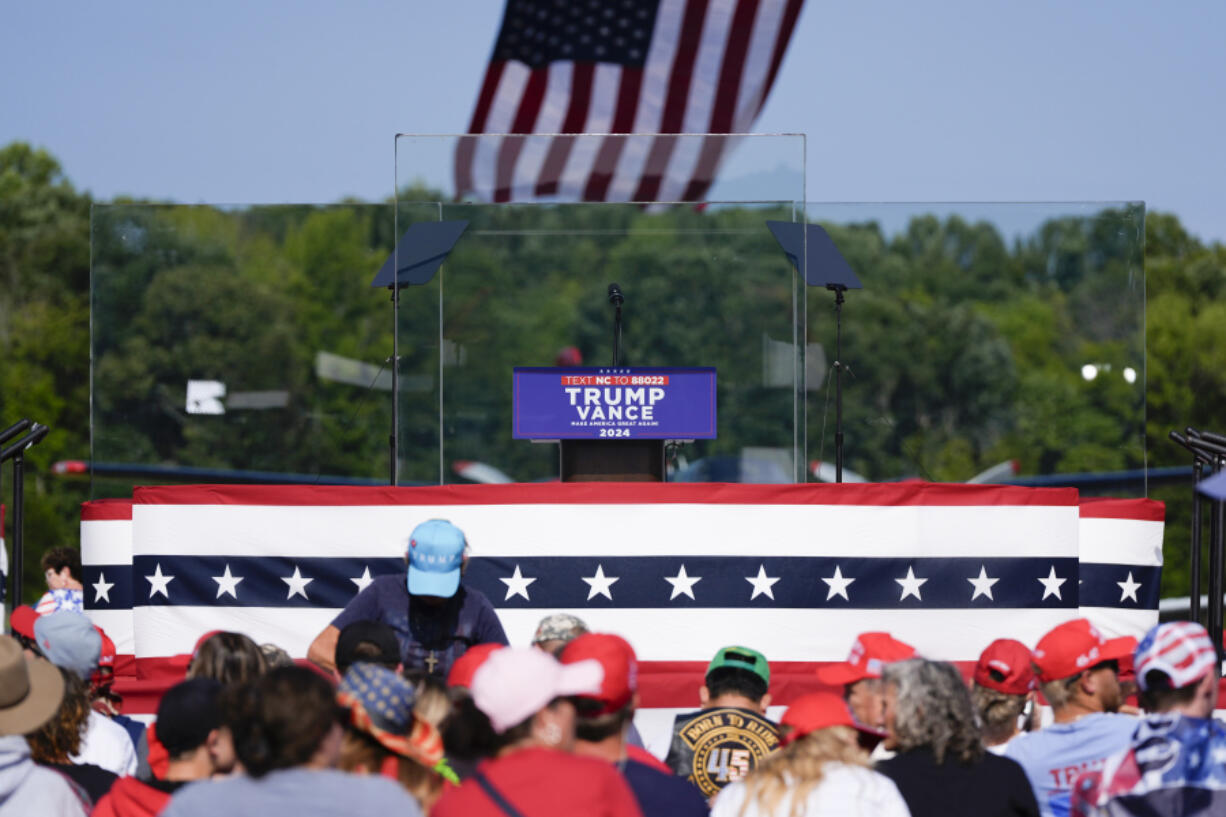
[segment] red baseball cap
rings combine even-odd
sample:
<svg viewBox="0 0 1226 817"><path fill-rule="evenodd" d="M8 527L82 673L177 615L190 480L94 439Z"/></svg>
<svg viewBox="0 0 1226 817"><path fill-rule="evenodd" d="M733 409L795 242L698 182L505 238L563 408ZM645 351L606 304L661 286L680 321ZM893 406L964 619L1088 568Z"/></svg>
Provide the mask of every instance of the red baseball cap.
<svg viewBox="0 0 1226 817"><path fill-rule="evenodd" d="M478 669L492 653L504 646L498 643L485 643L475 645L467 650L453 662L447 678L447 686L469 688L471 687L473 677Z"/></svg>
<svg viewBox="0 0 1226 817"><path fill-rule="evenodd" d="M993 641L981 654L974 671L973 678L977 685L1011 695L1023 695L1034 689L1036 684L1035 673L1033 669L1031 651L1020 641L1005 638ZM993 677L993 671L1004 677L999 680Z"/></svg>
<svg viewBox="0 0 1226 817"><path fill-rule="evenodd" d="M1138 642L1134 637L1128 636L1108 640L1085 617L1062 623L1047 633L1038 643L1032 653L1033 661L1038 669L1039 681L1046 682L1071 677L1103 661L1119 660L1132 654Z"/></svg>
<svg viewBox="0 0 1226 817"><path fill-rule="evenodd" d="M112 639L105 633L103 629L95 625L95 628L101 637L102 644L99 662L100 667L113 667L117 652L116 647Z"/></svg>
<svg viewBox="0 0 1226 817"><path fill-rule="evenodd" d="M816 692L801 696L788 707L780 721L780 725L789 728L782 731L781 744L786 745L810 733L834 726L846 726L854 728L861 728L854 719L845 701L838 695L828 692Z"/></svg>
<svg viewBox="0 0 1226 817"><path fill-rule="evenodd" d="M600 711L589 714L593 716L618 711L630 701L637 688L637 661L633 648L625 639L613 634L587 633L577 637L566 645L560 656L560 661L565 665L591 659L597 661L603 669L604 673L599 692L595 694L582 696L600 701L604 705Z"/></svg>
<svg viewBox="0 0 1226 817"><path fill-rule="evenodd" d="M848 685L869 678L880 678L885 664L913 658L917 654L913 647L892 637L888 632L868 632L859 634L852 646L847 661L817 668L817 677L820 682L834 686Z"/></svg>
<svg viewBox="0 0 1226 817"><path fill-rule="evenodd" d="M10 616L10 626L13 631L31 640L35 640L34 623L39 615L32 606L22 605L13 609Z"/></svg>

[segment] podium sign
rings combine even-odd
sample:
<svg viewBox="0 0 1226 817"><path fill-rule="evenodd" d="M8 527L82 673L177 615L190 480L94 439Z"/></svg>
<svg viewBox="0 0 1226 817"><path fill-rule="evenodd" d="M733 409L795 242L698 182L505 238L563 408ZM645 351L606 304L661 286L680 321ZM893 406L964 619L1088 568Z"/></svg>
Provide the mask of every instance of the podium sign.
<svg viewBox="0 0 1226 817"><path fill-rule="evenodd" d="M674 368L578 367L516 367L513 371L513 438L534 440L595 439L712 439L716 437L716 370L712 367Z"/></svg>

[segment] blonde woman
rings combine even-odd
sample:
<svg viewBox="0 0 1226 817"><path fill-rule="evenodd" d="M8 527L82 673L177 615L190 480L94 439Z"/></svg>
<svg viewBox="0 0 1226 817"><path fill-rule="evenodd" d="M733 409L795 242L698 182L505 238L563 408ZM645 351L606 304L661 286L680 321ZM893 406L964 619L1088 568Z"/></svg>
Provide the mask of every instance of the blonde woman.
<svg viewBox="0 0 1226 817"><path fill-rule="evenodd" d="M859 745L856 725L845 702L833 693L818 692L801 697L787 709L781 721L782 748L761 762L747 777L724 788L714 802L711 817L890 817L911 817L903 800L893 782L869 768L867 754Z"/></svg>

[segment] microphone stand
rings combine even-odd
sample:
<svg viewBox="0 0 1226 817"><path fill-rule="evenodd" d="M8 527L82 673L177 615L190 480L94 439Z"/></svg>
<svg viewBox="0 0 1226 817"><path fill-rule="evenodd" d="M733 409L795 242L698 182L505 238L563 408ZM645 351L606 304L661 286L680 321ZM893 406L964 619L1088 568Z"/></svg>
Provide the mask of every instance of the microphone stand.
<svg viewBox="0 0 1226 817"><path fill-rule="evenodd" d="M618 367L621 363L622 316L622 306L624 299L618 284L610 284L609 289L609 300L615 306L614 321L612 367Z"/></svg>
<svg viewBox="0 0 1226 817"><path fill-rule="evenodd" d="M835 293L836 333L836 358L834 364L836 379L836 412L835 447L836 483L842 483L843 479L842 475L844 458L844 440L842 406L842 373L844 367L841 360L841 313L844 300L844 293L847 287L841 284L828 284L827 288Z"/></svg>

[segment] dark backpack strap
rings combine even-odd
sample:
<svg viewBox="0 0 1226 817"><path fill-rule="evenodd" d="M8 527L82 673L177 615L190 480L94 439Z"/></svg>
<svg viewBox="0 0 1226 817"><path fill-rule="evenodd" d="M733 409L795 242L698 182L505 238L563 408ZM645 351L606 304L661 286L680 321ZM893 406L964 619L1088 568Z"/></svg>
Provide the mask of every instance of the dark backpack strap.
<svg viewBox="0 0 1226 817"><path fill-rule="evenodd" d="M480 770L476 770L472 776L495 804L509 817L525 817L522 813L512 805L492 783Z"/></svg>

